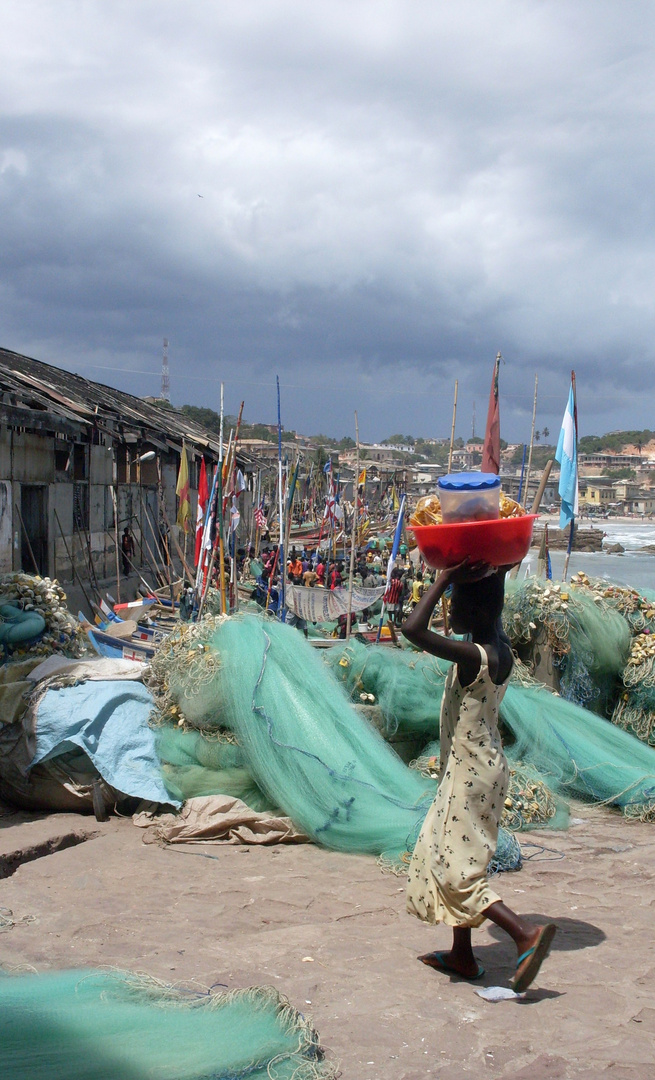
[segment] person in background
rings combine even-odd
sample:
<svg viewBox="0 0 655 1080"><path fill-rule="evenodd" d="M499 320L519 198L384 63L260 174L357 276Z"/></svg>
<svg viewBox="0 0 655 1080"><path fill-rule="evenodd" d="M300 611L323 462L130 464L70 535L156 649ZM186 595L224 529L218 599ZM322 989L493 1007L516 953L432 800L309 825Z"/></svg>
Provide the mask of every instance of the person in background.
<svg viewBox="0 0 655 1080"><path fill-rule="evenodd" d="M416 575L412 583L411 598L411 604L413 608L418 604L423 594L424 590L423 576L421 571L417 569Z"/></svg>
<svg viewBox="0 0 655 1080"><path fill-rule="evenodd" d="M383 599L385 605L389 616L389 621L399 627L402 620L402 595L403 589L400 570L396 568L392 572L388 588L384 594Z"/></svg>
<svg viewBox="0 0 655 1080"><path fill-rule="evenodd" d="M316 586L318 580L318 576L316 572L312 570L310 565L308 563L308 569L303 573L302 583L304 587L312 588Z"/></svg>
<svg viewBox="0 0 655 1080"><path fill-rule="evenodd" d="M294 552L289 566L289 573L294 584L299 584L302 582L303 568L301 560Z"/></svg>
<svg viewBox="0 0 655 1080"><path fill-rule="evenodd" d="M134 560L135 550L135 544L129 526L125 526L121 539L122 572L125 577L129 576L130 570L130 560Z"/></svg>

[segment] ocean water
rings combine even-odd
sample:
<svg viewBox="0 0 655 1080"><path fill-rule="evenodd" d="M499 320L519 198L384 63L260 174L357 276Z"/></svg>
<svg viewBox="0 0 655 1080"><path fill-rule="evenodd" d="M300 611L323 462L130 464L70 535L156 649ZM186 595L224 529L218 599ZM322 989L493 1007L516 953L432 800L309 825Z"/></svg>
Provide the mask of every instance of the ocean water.
<svg viewBox="0 0 655 1080"><path fill-rule="evenodd" d="M603 552L575 552L575 545L570 557L568 577L581 570L591 577L602 578L615 583L639 589L655 590L655 555L643 552L644 545L655 544L655 521L647 523L618 521L607 519L593 525L605 533L605 545L619 543L626 549L623 555ZM561 579L566 553L562 551L551 551L551 560L554 579ZM521 566L519 577L536 572L538 550L533 548ZM590 527L592 523L583 521L582 528Z"/></svg>

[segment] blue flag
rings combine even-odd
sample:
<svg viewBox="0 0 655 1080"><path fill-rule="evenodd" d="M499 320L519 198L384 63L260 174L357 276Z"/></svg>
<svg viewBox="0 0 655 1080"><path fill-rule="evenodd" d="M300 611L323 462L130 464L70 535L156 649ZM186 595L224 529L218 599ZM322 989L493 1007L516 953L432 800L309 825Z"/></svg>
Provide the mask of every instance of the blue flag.
<svg viewBox="0 0 655 1080"><path fill-rule="evenodd" d="M572 383L559 437L555 458L560 464L560 477L558 489L561 500L560 519L560 528L564 529L569 522L577 516L578 512L577 438L577 423L576 408Z"/></svg>

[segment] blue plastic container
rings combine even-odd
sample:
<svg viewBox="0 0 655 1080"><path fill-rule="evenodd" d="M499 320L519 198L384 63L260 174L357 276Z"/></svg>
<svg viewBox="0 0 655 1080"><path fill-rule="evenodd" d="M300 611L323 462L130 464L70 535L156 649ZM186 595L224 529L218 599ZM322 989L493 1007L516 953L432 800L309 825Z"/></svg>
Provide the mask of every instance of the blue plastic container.
<svg viewBox="0 0 655 1080"><path fill-rule="evenodd" d="M467 472L448 475L439 479L438 486L442 512L443 523L453 523L471 521L495 520L499 518L500 477L495 474L476 472Z"/></svg>

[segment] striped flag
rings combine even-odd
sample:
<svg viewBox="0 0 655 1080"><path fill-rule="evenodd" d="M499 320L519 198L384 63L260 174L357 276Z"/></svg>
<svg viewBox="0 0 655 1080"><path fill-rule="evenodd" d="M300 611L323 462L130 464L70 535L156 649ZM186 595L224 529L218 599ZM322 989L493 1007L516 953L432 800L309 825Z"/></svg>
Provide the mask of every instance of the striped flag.
<svg viewBox="0 0 655 1080"><path fill-rule="evenodd" d="M266 520L264 509L263 499L261 505L256 508L254 512L254 520L256 528L261 531L264 527Z"/></svg>

